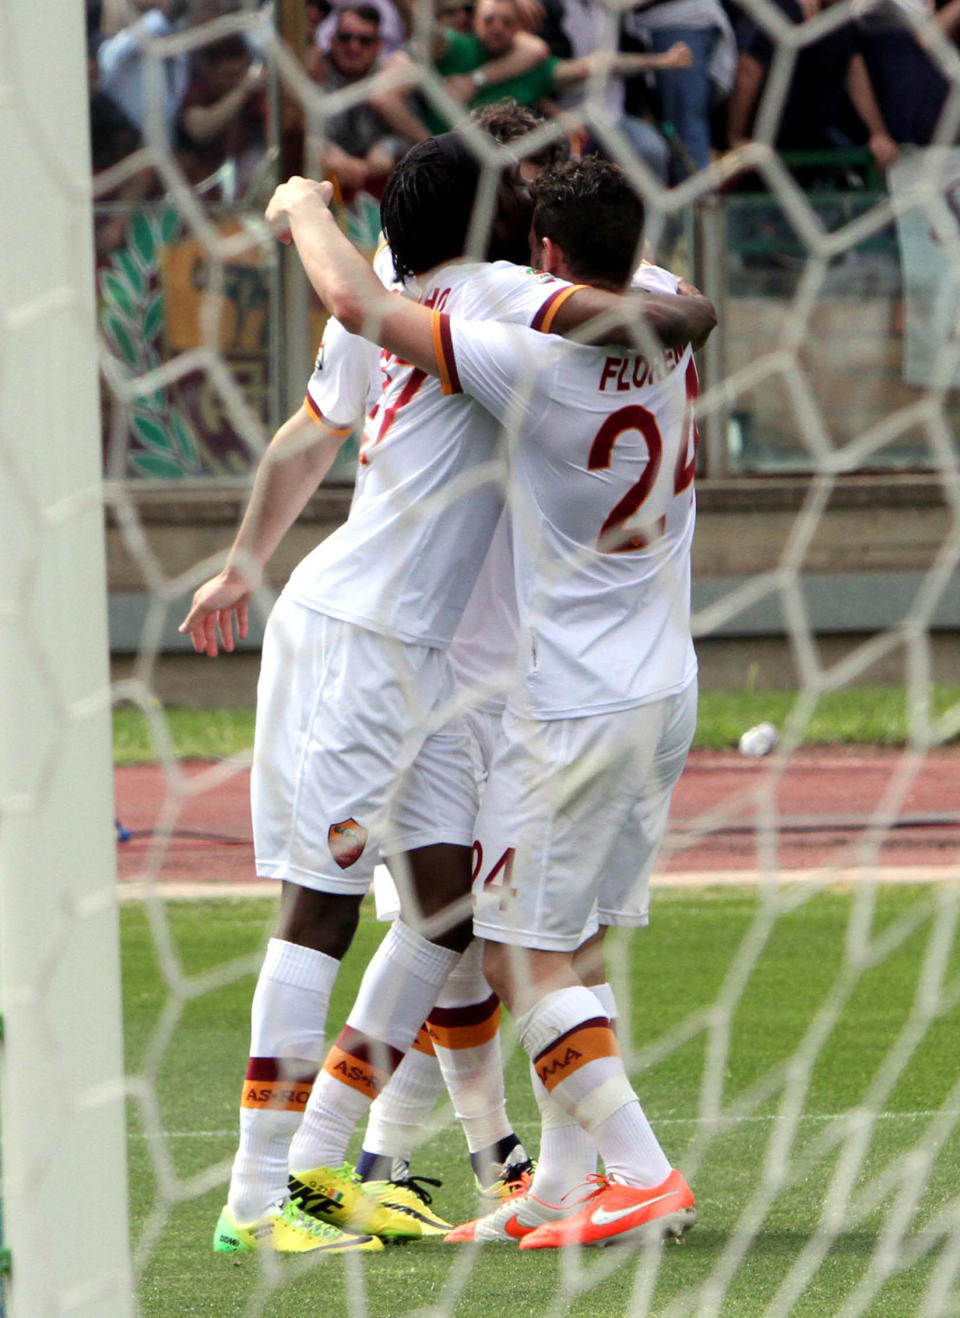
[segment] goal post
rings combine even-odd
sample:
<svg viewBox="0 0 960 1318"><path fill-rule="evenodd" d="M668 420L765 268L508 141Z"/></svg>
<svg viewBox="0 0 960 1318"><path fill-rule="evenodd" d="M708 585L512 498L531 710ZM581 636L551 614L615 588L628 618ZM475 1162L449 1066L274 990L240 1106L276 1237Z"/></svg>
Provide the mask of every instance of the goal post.
<svg viewBox="0 0 960 1318"><path fill-rule="evenodd" d="M0 1121L6 1309L10 1318L64 1313L110 1318L135 1312L128 1237L120 987L112 797L109 683L87 98L82 7L64 0L50 7L1 0L0 19L0 133L5 144L0 227L4 257L0 271L0 620L0 1011Z"/></svg>

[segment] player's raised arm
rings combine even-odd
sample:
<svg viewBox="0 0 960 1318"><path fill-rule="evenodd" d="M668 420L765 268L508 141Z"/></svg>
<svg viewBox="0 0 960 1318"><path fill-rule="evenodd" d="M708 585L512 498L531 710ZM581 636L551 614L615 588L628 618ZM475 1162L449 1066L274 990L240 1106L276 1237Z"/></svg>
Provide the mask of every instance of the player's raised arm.
<svg viewBox="0 0 960 1318"><path fill-rule="evenodd" d="M368 263L343 234L328 207L332 192L330 185L295 176L276 189L266 209L266 218L282 241L294 241L310 282L331 314L348 330L377 343L431 374L440 374L433 341L432 315L428 308L394 295L381 284Z"/></svg>
<svg viewBox="0 0 960 1318"><path fill-rule="evenodd" d="M247 637L249 598L260 584L265 565L330 468L350 428L334 429L317 422L305 403L276 431L257 469L250 500L222 571L197 588L189 611L178 630L191 636L195 651L215 658L221 647L230 653L235 648L234 625L240 638Z"/></svg>

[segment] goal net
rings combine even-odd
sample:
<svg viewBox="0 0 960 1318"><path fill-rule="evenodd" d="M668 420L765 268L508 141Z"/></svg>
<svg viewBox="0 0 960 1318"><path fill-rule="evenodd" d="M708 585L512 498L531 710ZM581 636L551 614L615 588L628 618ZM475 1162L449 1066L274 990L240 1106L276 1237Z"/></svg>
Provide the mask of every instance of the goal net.
<svg viewBox="0 0 960 1318"><path fill-rule="evenodd" d="M950 31L913 3L805 5L801 22L757 0L687 42L729 97L738 42L760 71L749 139L697 169L697 141L651 110L656 71L627 89L599 57L550 97L555 113L507 147L483 136L436 58L437 13L414 5L406 59L389 73L418 114L463 128L483 167L468 250L486 249L501 170L560 141L613 158L644 200L649 255L716 299L721 323L697 358L701 389L687 391L699 438L693 629L701 654L702 708L721 681L741 695L724 750L696 752L680 781L652 883L650 928L613 930L604 948L623 1063L660 1142L697 1194L699 1222L682 1251L645 1241L599 1251L452 1248L433 1241L362 1257L214 1257L209 1244L230 1173L253 987L276 911L271 888L254 882L247 795L252 740L211 759L221 705L253 702L253 668L267 616L298 554L285 547L252 604L249 643L210 663L175 635L193 590L221 567L238 505L275 426L299 405L324 319L293 256L280 252L261 215L300 122L307 174L329 173L335 119L384 92L381 73L326 91L278 35L292 7L221 6L213 16L136 37L145 108L139 145L96 177L97 223L114 226L94 275L81 19L62 5L54 41L44 9L8 3L0 11L3 140L9 144L0 304L0 459L4 536L3 776L0 791L0 1108L3 1301L9 1314L295 1313L310 1303L343 1315L490 1315L509 1303L531 1314L953 1314L960 1305L958 869L956 648L960 489L957 448L960 280L960 60ZM861 34L915 39L946 88L933 141L877 163L861 145L804 153L783 130L802 59L851 21ZM264 65L269 131L246 175L234 155L198 181L173 146L163 116L171 70L238 36ZM412 1169L443 1173L432 1207L458 1223L482 1211L449 1099L425 1118ZM839 698L873 680L888 724L903 718L896 749L804 747ZM581 4L599 56L668 48L646 8ZM541 1123L514 1024L503 1014L502 1043L512 1126L536 1158ZM110 796L110 706L137 710L152 762ZM348 513L357 439L344 446L294 545L307 546ZM332 1044L382 929L366 906L327 1021ZM370 255L378 230L377 189L338 184L335 207L343 229ZM397 533L397 558L423 521L464 495L464 481L409 510ZM182 739L179 705L211 705L199 765ZM557 784L556 805L588 790L597 766L585 755ZM506 457L523 444L524 422L512 416L493 473L513 497ZM111 531L109 629L104 577L102 462ZM489 689L461 688L443 711L461 715ZM136 15L105 6L104 21L122 29ZM542 527L524 524L517 543L538 544ZM107 638L122 655L108 678Z"/></svg>

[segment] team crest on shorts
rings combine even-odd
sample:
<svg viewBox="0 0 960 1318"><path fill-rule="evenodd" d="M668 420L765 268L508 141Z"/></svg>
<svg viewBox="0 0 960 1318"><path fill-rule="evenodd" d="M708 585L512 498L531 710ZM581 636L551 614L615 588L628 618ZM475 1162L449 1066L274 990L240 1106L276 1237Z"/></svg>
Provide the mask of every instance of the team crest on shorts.
<svg viewBox="0 0 960 1318"><path fill-rule="evenodd" d="M346 869L356 862L364 851L368 835L367 830L351 817L345 820L331 825L328 831L328 844L334 859L340 868Z"/></svg>

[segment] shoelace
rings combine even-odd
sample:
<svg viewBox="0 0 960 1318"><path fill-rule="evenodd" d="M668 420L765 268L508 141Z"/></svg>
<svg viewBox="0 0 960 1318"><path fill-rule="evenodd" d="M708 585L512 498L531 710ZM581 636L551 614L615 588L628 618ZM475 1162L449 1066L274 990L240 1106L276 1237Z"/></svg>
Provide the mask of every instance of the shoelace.
<svg viewBox="0 0 960 1318"><path fill-rule="evenodd" d="M532 1184L533 1177L531 1172L525 1170L516 1179L503 1183L503 1188L500 1192L500 1196L506 1203L518 1196L529 1192Z"/></svg>
<svg viewBox="0 0 960 1318"><path fill-rule="evenodd" d="M584 1181L574 1187L561 1197L561 1204L565 1204L572 1194L581 1189L590 1187L585 1194L572 1201L572 1207L576 1207L589 1201L616 1182L601 1173L592 1173L587 1175Z"/></svg>
<svg viewBox="0 0 960 1318"><path fill-rule="evenodd" d="M431 1205L433 1196L424 1187L428 1185L439 1188L443 1185L442 1180L419 1175L411 1175L401 1180L392 1180L387 1183L402 1188L406 1188L414 1192L425 1205Z"/></svg>
<svg viewBox="0 0 960 1318"><path fill-rule="evenodd" d="M288 1200L283 1205L280 1216L290 1224L304 1229L317 1239L333 1240L339 1238L342 1233L330 1224L314 1219L297 1208L293 1202Z"/></svg>

